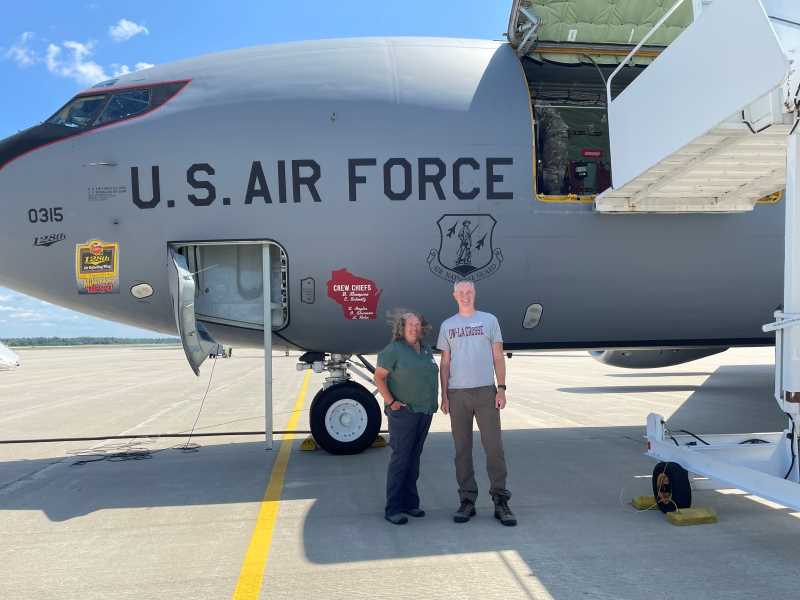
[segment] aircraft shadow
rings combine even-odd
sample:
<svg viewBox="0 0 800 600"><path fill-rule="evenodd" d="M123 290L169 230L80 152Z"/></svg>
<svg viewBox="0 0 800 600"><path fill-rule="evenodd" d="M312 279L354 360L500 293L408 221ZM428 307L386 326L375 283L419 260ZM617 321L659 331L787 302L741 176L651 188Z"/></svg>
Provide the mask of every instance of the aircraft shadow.
<svg viewBox="0 0 800 600"><path fill-rule="evenodd" d="M566 393L579 394L640 394L653 393L697 391L700 386L690 385L638 385L636 386L601 386L581 387L559 388L558 391Z"/></svg>
<svg viewBox="0 0 800 600"><path fill-rule="evenodd" d="M672 372L667 371L663 372L652 372L630 373L614 373L606 374L607 377L620 378L654 378L677 377L691 377L708 376L712 374L708 372Z"/></svg>
<svg viewBox="0 0 800 600"><path fill-rule="evenodd" d="M261 441L203 445L198 452L187 453L171 448L155 451L149 459L117 461L107 460L78 465L74 464L87 457L69 455L33 460L0 461L0 510L42 510L51 521L63 521L105 509L206 505L261 501L276 453L266 451ZM537 503L572 493L579 484L602 488L602 474L619 464L622 479L630 474L629 459L634 459L636 468L647 471L648 459L641 459L643 427L584 428L509 430L504 433L513 483L540 490L535 493L514 492L514 502L521 507L535 499ZM390 449L370 449L357 456L333 456L322 451L300 452L296 440L284 485L283 500L314 499L318 503L313 512L323 510L323 521L341 517L337 526L364 518L375 519L383 515L386 469ZM427 508L449 513L458 503L453 468L452 438L449 432L430 433L423 456L422 481ZM553 446L580 449L587 445L606 444L606 452L586 454L592 464L569 467L557 477L551 477L552 466L538 466L525 458L547 456ZM477 430L475 436L476 473L486 473ZM487 489L483 489L483 503L489 502ZM613 484L610 499L619 491Z"/></svg>
<svg viewBox="0 0 800 600"><path fill-rule="evenodd" d="M756 548L754 561L774 561L782 567L791 568L800 522L784 511L768 508L745 498L708 490L695 492L695 503L716 509L722 523L711 528L675 528L657 510L638 513L627 504L632 497L651 493L651 473L656 462L644 456L643 427L513 430L504 432L512 507L520 522L516 528L502 527L493 517L480 441L475 440L475 468L480 491L476 517L466 524L455 524L450 517L458 505L451 438L447 433L433 433L426 442L419 489L426 516L399 528L382 521L387 454L373 450L357 458L358 468L324 454L307 455L292 464L291 481L300 482L284 491L285 499L316 497L302 520L303 549L308 562L324 565L356 565L372 561L410 561L421 556L469 562L474 555L489 553L496 555L498 573L506 568L521 586L511 597L633 599L651 597L654 572L682 573L687 577L671 578L665 598L704 597L698 591L732 585L729 598L746 598L762 586L735 569L737 548ZM523 567L511 570L505 562L515 556ZM540 584L550 595L530 594ZM703 555L703 567L698 570L697 555ZM688 542L692 552L680 551ZM390 564L413 565L413 561Z"/></svg>
<svg viewBox="0 0 800 600"><path fill-rule="evenodd" d="M106 460L75 466L76 462L93 456L64 456L35 460L17 460L0 462L0 511L37 509L43 511L51 521L63 521L105 509L143 507L207 505L259 501L263 496L276 452L266 452L263 442L205 444L196 452L187 453L171 448L159 450L155 447L151 458L135 460Z"/></svg>
<svg viewBox="0 0 800 600"><path fill-rule="evenodd" d="M262 498L276 452L266 452L261 441L207 444L194 454L170 448L155 452L149 460L105 461L74 466L81 457L67 455L35 460L11 460L0 462L0 510L42 510L51 520L62 521L103 509L117 508L219 504L258 501ZM606 503L619 491L617 485L608 485L609 479L622 481L634 471L650 472L651 462L644 456L644 425L636 427L517 429L504 432L515 506L552 501L559 505L563 496ZM773 367L769 365L720 366L668 419L668 427L701 433L775 431L785 428L785 418L771 397ZM356 520L365 514L380 514L384 499L386 457L390 450L372 449L359 456L335 457L321 451L306 454L295 447L284 489L284 499L318 498L319 510L332 510L347 522L349 515ZM452 463L452 443L449 433L437 432L429 435L423 460L423 483L439 510L449 513L458 503ZM585 389L593 393L641 393L692 389L696 386L653 386L562 388L563 393ZM475 444L476 472L482 472L480 442L476 431Z"/></svg>
<svg viewBox="0 0 800 600"><path fill-rule="evenodd" d="M667 426L673 430L684 429L697 433L738 433L783 431L787 426L787 419L781 411L773 397L774 389L774 365L737 365L719 367L667 420Z"/></svg>

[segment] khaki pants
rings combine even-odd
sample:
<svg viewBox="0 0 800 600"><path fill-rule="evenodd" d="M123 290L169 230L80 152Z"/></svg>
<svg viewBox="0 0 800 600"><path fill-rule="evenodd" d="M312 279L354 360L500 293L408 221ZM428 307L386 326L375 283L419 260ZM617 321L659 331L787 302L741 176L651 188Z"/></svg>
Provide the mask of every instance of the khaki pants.
<svg viewBox="0 0 800 600"><path fill-rule="evenodd" d="M511 494L506 487L507 470L502 440L500 413L495 404L496 387L490 386L476 388L448 390L449 409L451 428L455 446L455 467L460 499L475 502L478 495L478 487L475 478L472 452L473 442L473 418L477 421L482 443L486 456L487 469L490 482L490 493L493 498L510 498Z"/></svg>

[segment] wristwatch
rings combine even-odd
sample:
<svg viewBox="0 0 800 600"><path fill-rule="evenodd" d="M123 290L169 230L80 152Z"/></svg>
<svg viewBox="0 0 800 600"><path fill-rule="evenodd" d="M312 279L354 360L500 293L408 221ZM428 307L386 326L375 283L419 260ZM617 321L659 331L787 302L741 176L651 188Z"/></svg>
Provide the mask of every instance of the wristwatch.
<svg viewBox="0 0 800 600"><path fill-rule="evenodd" d="M505 391L507 390L507 386L504 384L500 384L496 386L498 387L496 388L501 389Z"/></svg>

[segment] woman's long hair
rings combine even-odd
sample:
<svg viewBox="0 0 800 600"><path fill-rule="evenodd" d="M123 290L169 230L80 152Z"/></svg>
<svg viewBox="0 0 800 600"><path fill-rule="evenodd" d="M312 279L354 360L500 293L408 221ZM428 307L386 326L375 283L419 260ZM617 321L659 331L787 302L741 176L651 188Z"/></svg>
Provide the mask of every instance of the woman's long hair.
<svg viewBox="0 0 800 600"><path fill-rule="evenodd" d="M432 327L422 314L417 312L398 308L389 312L388 319L391 326L392 336L392 341L401 340L405 339L404 331L407 318L411 316L417 317L421 324L421 338L424 338L432 329Z"/></svg>

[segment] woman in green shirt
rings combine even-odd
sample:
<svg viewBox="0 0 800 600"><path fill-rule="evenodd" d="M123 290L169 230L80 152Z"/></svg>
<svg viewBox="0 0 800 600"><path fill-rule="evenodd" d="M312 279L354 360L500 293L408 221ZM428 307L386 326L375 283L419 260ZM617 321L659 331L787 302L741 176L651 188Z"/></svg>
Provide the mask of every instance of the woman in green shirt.
<svg viewBox="0 0 800 600"><path fill-rule="evenodd" d="M422 339L430 327L422 316L411 312L406 312L399 315L393 322L393 341L379 354L375 377L375 384L383 397L388 420L392 455L388 466L385 517L387 521L399 525L407 523L407 516L422 517L426 514L420 507L420 501L417 489L421 453L432 421L432 415L438 410L438 368L430 347L423 344Z"/></svg>

